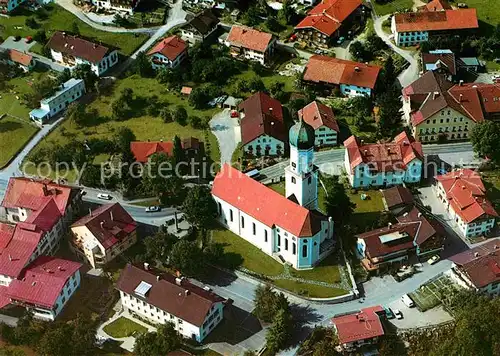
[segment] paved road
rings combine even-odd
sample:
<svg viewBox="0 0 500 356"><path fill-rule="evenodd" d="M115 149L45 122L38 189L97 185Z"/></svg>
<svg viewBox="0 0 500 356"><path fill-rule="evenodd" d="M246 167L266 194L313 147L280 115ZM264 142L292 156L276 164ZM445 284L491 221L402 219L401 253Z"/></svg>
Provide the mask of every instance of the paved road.
<svg viewBox="0 0 500 356"><path fill-rule="evenodd" d="M241 130L238 122L239 118L234 118L230 117L231 109L226 109L221 112L214 115L210 122L210 126L212 133L216 136L218 143L221 156L220 160L221 165L225 163L231 163L233 154L238 145L241 140Z"/></svg>

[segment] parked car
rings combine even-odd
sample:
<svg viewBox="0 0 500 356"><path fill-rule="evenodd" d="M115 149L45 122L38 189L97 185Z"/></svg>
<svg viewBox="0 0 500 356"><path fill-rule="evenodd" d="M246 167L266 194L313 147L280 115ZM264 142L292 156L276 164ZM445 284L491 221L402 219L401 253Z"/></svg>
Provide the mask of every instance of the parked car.
<svg viewBox="0 0 500 356"><path fill-rule="evenodd" d="M404 294L401 298L401 300L407 307L411 308L415 306L415 305L414 301L410 298L408 294Z"/></svg>
<svg viewBox="0 0 500 356"><path fill-rule="evenodd" d="M403 317L403 315L401 311L397 309L394 310L394 314L397 320L398 319L402 319Z"/></svg>
<svg viewBox="0 0 500 356"><path fill-rule="evenodd" d="M457 6L459 8L468 8L468 5L465 3L458 3Z"/></svg>
<svg viewBox="0 0 500 356"><path fill-rule="evenodd" d="M150 206L145 209L146 212L159 212L161 210L160 206Z"/></svg>
<svg viewBox="0 0 500 356"><path fill-rule="evenodd" d="M387 319L391 319L395 318L394 312L388 307L384 307L385 314L387 318Z"/></svg>
<svg viewBox="0 0 500 356"><path fill-rule="evenodd" d="M28 43L28 44L32 42L33 40L32 36L27 36L26 39L26 43Z"/></svg>
<svg viewBox="0 0 500 356"><path fill-rule="evenodd" d="M234 110L231 112L231 118L238 118L239 116L239 115L238 111Z"/></svg>
<svg viewBox="0 0 500 356"><path fill-rule="evenodd" d="M434 264L440 260L440 256L439 255L435 255L431 257L427 262L429 265L433 265Z"/></svg>
<svg viewBox="0 0 500 356"><path fill-rule="evenodd" d="M345 37L341 37L337 40L337 44L339 45L343 43L345 39Z"/></svg>
<svg viewBox="0 0 500 356"><path fill-rule="evenodd" d="M108 194L101 193L97 194L97 196L98 199L107 200L112 200L112 196Z"/></svg>

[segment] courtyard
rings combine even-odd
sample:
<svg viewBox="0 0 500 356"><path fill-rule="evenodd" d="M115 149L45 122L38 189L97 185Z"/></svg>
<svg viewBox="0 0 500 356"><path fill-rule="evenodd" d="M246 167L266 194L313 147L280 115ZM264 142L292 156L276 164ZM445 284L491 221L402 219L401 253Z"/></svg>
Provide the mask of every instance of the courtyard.
<svg viewBox="0 0 500 356"><path fill-rule="evenodd" d="M461 289L446 275L442 275L437 278L421 286L409 295L414 301L418 309L423 312L442 304L442 302Z"/></svg>

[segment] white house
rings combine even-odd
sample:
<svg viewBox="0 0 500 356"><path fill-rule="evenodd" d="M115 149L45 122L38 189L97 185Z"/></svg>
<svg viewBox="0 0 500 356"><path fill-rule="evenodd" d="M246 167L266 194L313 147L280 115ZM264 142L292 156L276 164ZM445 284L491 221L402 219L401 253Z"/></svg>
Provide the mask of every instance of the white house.
<svg viewBox="0 0 500 356"><path fill-rule="evenodd" d="M296 269L308 269L313 267L329 254L334 245L332 220L318 210L318 168L313 165L314 147L314 129L301 120L290 131L290 164L285 170L286 197L265 186L226 164L217 175L213 183L212 194L218 206L219 222L235 234L256 246L265 253L280 261L289 263Z"/></svg>
<svg viewBox="0 0 500 356"><path fill-rule="evenodd" d="M152 62L152 66L154 69L169 68L174 68L178 66L187 56L187 50L188 46L182 39L174 35L163 39L154 46L147 54Z"/></svg>
<svg viewBox="0 0 500 356"><path fill-rule="evenodd" d="M117 64L119 59L117 50L97 43L92 42L74 35L70 35L64 32L56 31L46 45L51 51L51 55L53 60L68 68L72 69L80 64L88 64L97 76L101 76L110 68Z"/></svg>
<svg viewBox="0 0 500 356"><path fill-rule="evenodd" d="M147 319L154 323L161 324L172 323L175 328L183 337L202 342L224 318L224 307L227 301L223 298L209 290L196 286L183 277L179 277L151 268L146 262L142 268L128 263L122 271L116 287L119 292L123 308L131 313Z"/></svg>
<svg viewBox="0 0 500 356"><path fill-rule="evenodd" d="M191 43L202 42L214 32L218 28L219 20L214 14L211 9L206 9L193 17L186 24L181 27L181 37L185 40Z"/></svg>
<svg viewBox="0 0 500 356"><path fill-rule="evenodd" d="M337 145L337 139L339 131L339 127L337 122L334 117L333 110L329 107L316 101L314 101L298 111L298 117L313 127L315 131L315 147L332 146Z"/></svg>
<svg viewBox="0 0 500 356"><path fill-rule="evenodd" d="M408 183L415 183L420 181L422 173L423 153L421 142L417 142L404 131L389 143L365 144L354 136L349 137L344 143L345 149L345 167L351 186L356 188L383 187Z"/></svg>
<svg viewBox="0 0 500 356"><path fill-rule="evenodd" d="M77 100L85 94L85 82L81 79L76 79L72 78L64 83L51 97L40 100L40 108L34 109L29 113L30 119L39 124L43 124L50 119L66 109L68 105Z"/></svg>
<svg viewBox="0 0 500 356"><path fill-rule="evenodd" d="M498 214L495 210L491 202L487 199L485 187L479 174L469 169L463 169L442 175L436 176L436 183L435 187L438 198L445 206L452 219L454 219L464 237L473 237L487 234L490 230L494 228Z"/></svg>
<svg viewBox="0 0 500 356"><path fill-rule="evenodd" d="M91 0L92 4L97 7L97 10L103 9L103 10L120 12L128 14L133 16L134 11L139 4L141 0Z"/></svg>
<svg viewBox="0 0 500 356"><path fill-rule="evenodd" d="M231 55L235 57L241 57L253 61L257 61L263 65L267 64L274 53L277 41L275 37L269 33L256 30L252 28L238 25L233 25L225 41L225 45L229 47Z"/></svg>

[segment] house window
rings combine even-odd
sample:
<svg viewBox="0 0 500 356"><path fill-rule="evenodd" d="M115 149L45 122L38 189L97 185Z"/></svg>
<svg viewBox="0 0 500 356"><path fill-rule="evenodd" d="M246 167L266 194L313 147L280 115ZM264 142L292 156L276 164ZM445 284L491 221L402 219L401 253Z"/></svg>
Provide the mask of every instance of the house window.
<svg viewBox="0 0 500 356"><path fill-rule="evenodd" d="M309 176L308 180L308 184L311 184L312 180L312 176Z"/></svg>
<svg viewBox="0 0 500 356"><path fill-rule="evenodd" d="M296 243L292 243L292 251L293 255L296 255Z"/></svg>
<svg viewBox="0 0 500 356"><path fill-rule="evenodd" d="M296 168L296 164L297 163L293 162L291 164L293 168Z"/></svg>
<svg viewBox="0 0 500 356"><path fill-rule="evenodd" d="M277 246L280 246L281 244L281 235L279 234L276 236L278 237L277 242Z"/></svg>
<svg viewBox="0 0 500 356"><path fill-rule="evenodd" d="M218 209L219 215L221 215L222 211L221 203L219 201L218 205Z"/></svg>
<svg viewBox="0 0 500 356"><path fill-rule="evenodd" d="M244 222L244 218L242 215L241 220L241 224L243 229L245 226Z"/></svg>
<svg viewBox="0 0 500 356"><path fill-rule="evenodd" d="M307 257L307 244L304 244L302 250L302 257L305 258Z"/></svg>
<svg viewBox="0 0 500 356"><path fill-rule="evenodd" d="M268 241L268 234L267 230L264 230L265 243L266 242Z"/></svg>
<svg viewBox="0 0 500 356"><path fill-rule="evenodd" d="M291 182L295 184L296 182L296 181L295 177L291 177Z"/></svg>
<svg viewBox="0 0 500 356"><path fill-rule="evenodd" d="M230 221L233 222L233 212L231 208L230 211Z"/></svg>
<svg viewBox="0 0 500 356"><path fill-rule="evenodd" d="M253 235L256 235L256 227L255 223L252 223Z"/></svg>
<svg viewBox="0 0 500 356"><path fill-rule="evenodd" d="M288 239L285 238L285 250L289 251L288 250Z"/></svg>

